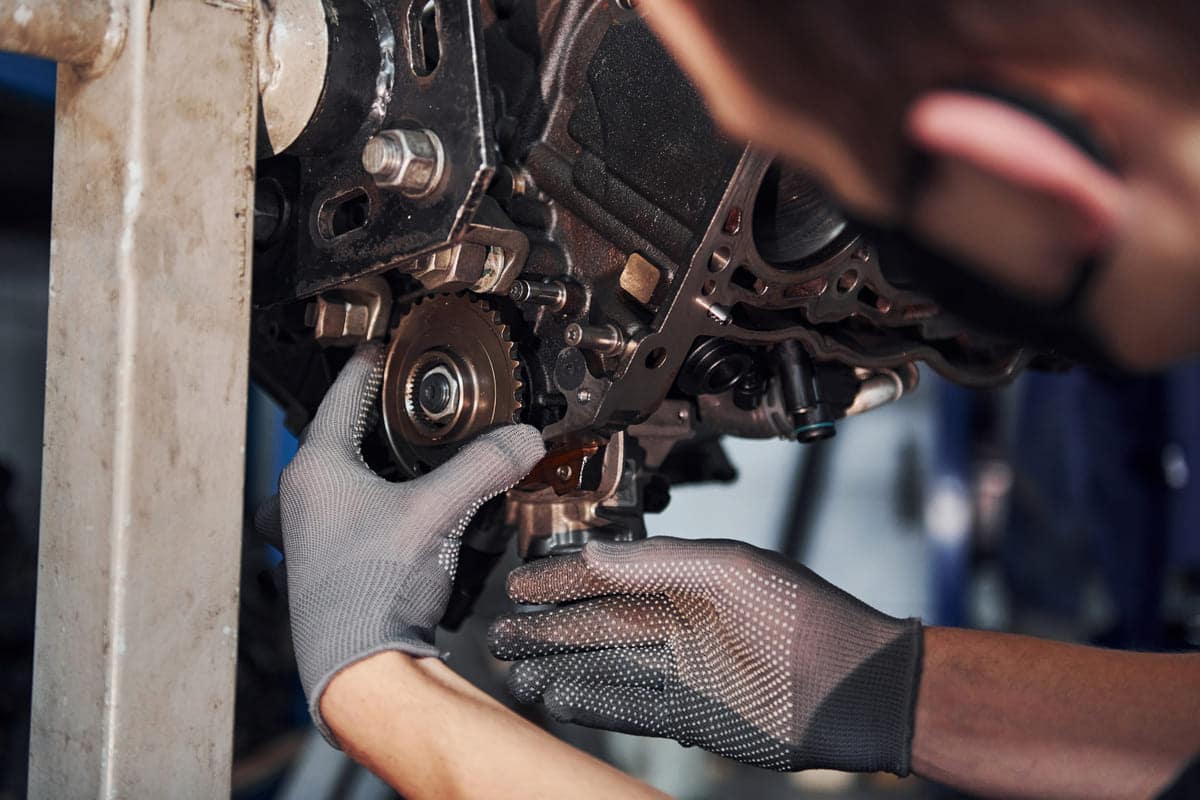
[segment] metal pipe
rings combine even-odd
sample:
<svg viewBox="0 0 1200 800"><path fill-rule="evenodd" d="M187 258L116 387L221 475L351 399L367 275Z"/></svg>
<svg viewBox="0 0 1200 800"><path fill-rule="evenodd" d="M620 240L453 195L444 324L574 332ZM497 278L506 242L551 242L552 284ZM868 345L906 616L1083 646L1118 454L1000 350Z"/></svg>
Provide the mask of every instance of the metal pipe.
<svg viewBox="0 0 1200 800"><path fill-rule="evenodd" d="M521 279L514 281L508 295L515 303L540 305L555 311L562 311L567 304L569 297L567 287L562 281L556 280L542 282Z"/></svg>
<svg viewBox="0 0 1200 800"><path fill-rule="evenodd" d="M852 416L864 413L895 401L903 394L903 387L895 373L889 371L874 376L863 382L851 405L846 409L845 416Z"/></svg>
<svg viewBox="0 0 1200 800"><path fill-rule="evenodd" d="M740 438L760 439L780 437L790 438L794 430L779 380L775 378L758 406L748 411L738 407L733 401L732 392L695 397L701 425ZM844 416L849 417L873 410L896 400L915 389L919 380L919 373L915 365L909 364L893 370L872 371L864 377L853 402L846 410Z"/></svg>
<svg viewBox="0 0 1200 800"><path fill-rule="evenodd" d="M794 428L790 415L785 408L778 380L772 380L769 389L755 408L748 411L738 407L734 402L732 391L719 394L701 395L696 398L700 425L740 438L758 439L779 438L791 438Z"/></svg>
<svg viewBox="0 0 1200 800"><path fill-rule="evenodd" d="M915 388L919 380L919 373L914 365L908 364L896 370L881 370L863 380L853 402L846 410L844 416L849 417L867 412L896 401Z"/></svg>
<svg viewBox="0 0 1200 800"><path fill-rule="evenodd" d="M577 323L572 323L564 330L564 338L568 346L591 350L604 355L614 356L621 353L625 345L624 333L616 326L611 324L605 324L597 326L584 326Z"/></svg>
<svg viewBox="0 0 1200 800"><path fill-rule="evenodd" d="M0 49L49 59L81 68L90 76L103 72L119 53L123 45L127 23L127 11L124 0L0 0Z"/></svg>

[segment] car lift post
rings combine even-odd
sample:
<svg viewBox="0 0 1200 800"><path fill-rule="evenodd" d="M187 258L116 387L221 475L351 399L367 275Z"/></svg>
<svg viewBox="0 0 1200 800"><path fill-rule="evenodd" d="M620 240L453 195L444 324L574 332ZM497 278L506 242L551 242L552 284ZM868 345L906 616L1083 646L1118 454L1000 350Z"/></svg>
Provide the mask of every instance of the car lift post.
<svg viewBox="0 0 1200 800"><path fill-rule="evenodd" d="M60 60L57 99L44 456L29 787L30 797L206 797L229 796L243 490L257 89L255 0L0 0L0 47Z"/></svg>

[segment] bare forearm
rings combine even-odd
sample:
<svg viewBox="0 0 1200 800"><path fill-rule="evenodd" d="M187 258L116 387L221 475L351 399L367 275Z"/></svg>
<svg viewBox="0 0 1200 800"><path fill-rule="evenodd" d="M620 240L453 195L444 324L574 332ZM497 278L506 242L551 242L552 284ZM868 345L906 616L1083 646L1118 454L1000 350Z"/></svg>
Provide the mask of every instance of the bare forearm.
<svg viewBox="0 0 1200 800"><path fill-rule="evenodd" d="M1200 748L1200 656L1136 654L1054 643L1020 636L933 628L926 631L925 660L917 709L913 751L914 770L924 776L983 795L1096 798L1152 797Z"/></svg>
<svg viewBox="0 0 1200 800"><path fill-rule="evenodd" d="M580 798L663 798L662 794L556 739L488 697L436 659L416 659L393 651L369 657L340 672L330 683L321 700L321 714L348 753L384 779L407 798Z"/></svg>

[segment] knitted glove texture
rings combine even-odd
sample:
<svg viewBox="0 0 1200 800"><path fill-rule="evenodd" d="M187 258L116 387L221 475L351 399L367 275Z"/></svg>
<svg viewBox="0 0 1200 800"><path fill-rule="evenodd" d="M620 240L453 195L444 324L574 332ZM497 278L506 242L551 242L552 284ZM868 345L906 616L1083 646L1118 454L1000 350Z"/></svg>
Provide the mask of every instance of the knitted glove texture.
<svg viewBox="0 0 1200 800"><path fill-rule="evenodd" d="M516 661L509 675L509 689L520 702L542 702L556 719L628 733L672 738L748 764L785 771L813 768L908 773L923 636L919 620L887 617L830 584L801 565L743 543L717 540L693 541L656 537L633 543L589 542L580 554L548 558L517 569L508 577L508 594L517 604L558 604L558 608L503 616L492 626L489 645L498 658Z"/></svg>
<svg viewBox="0 0 1200 800"><path fill-rule="evenodd" d="M320 697L331 678L344 667L378 651L397 650L418 656L440 656L433 633L450 597L462 532L482 503L517 484L546 452L537 429L521 425L495 429L465 446L455 457L428 475L403 483L392 483L376 475L363 461L360 447L364 435L373 423L382 374L382 347L367 344L352 357L327 394L296 455L281 476L279 503L294 645L301 678L316 725L332 743L332 737L320 717Z"/></svg>

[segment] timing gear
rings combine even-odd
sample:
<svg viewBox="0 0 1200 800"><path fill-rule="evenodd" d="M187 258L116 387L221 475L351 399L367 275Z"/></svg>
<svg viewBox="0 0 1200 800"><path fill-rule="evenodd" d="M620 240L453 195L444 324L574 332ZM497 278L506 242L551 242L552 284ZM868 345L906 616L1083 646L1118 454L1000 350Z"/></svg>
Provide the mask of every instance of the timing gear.
<svg viewBox="0 0 1200 800"><path fill-rule="evenodd" d="M461 445L488 428L518 421L523 383L515 347L508 327L490 305L471 294L442 294L421 299L404 312L392 330L385 365L381 402L385 430L390 448L403 469L411 476L421 475L449 458Z"/></svg>

